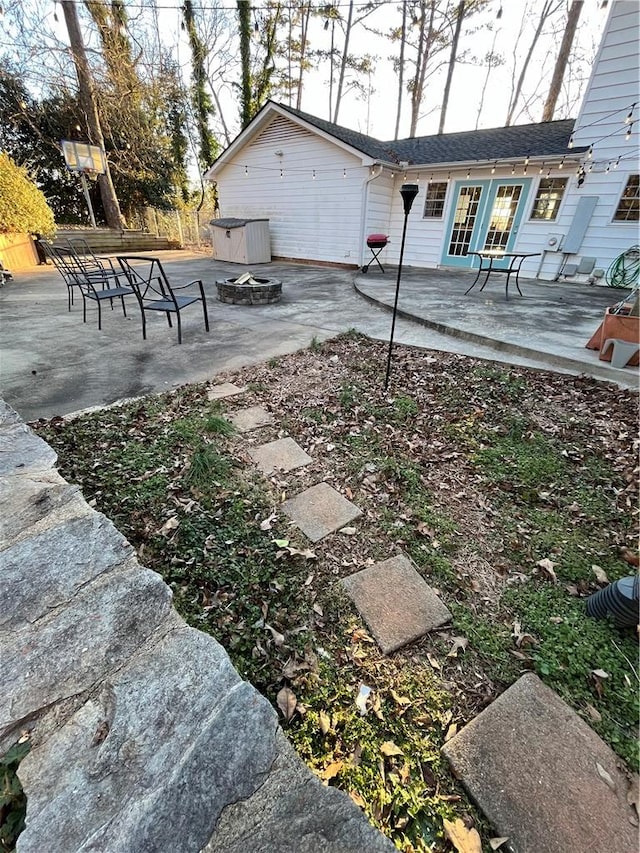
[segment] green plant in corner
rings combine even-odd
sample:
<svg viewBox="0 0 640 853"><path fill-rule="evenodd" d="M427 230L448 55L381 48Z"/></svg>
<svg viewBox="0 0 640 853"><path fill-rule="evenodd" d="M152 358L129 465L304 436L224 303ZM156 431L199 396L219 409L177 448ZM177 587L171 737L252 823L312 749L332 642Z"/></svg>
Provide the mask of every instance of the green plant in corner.
<svg viewBox="0 0 640 853"><path fill-rule="evenodd" d="M9 853L15 849L15 843L20 833L24 827L26 811L26 798L17 775L17 770L20 763L30 750L29 740L14 744L4 756L0 758L0 853Z"/></svg>

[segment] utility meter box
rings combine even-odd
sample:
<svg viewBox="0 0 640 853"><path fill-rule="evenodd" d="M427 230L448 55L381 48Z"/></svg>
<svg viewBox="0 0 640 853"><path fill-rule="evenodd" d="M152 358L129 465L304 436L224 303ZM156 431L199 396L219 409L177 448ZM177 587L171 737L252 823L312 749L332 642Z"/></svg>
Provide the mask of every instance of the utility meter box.
<svg viewBox="0 0 640 853"><path fill-rule="evenodd" d="M271 261L269 223L268 219L221 218L210 221L212 231L213 255L216 260L226 261L245 265L259 263L267 263Z"/></svg>

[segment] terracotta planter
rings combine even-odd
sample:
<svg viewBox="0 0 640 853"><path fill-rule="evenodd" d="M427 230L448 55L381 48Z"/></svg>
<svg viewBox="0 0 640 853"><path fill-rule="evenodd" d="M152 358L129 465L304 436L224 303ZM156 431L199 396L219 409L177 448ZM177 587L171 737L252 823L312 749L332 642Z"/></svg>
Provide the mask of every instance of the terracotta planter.
<svg viewBox="0 0 640 853"><path fill-rule="evenodd" d="M5 268L14 271L28 269L38 265L38 260L34 244L29 234L11 234L0 234L0 260Z"/></svg>
<svg viewBox="0 0 640 853"><path fill-rule="evenodd" d="M610 309L607 309L603 321L587 344L585 348L600 350L599 360L611 361L612 349L611 345L606 352L602 353L602 347L607 340L616 338L627 342L640 344L640 320L637 316L614 315L610 314ZM639 365L639 356L637 352L628 364L634 366Z"/></svg>

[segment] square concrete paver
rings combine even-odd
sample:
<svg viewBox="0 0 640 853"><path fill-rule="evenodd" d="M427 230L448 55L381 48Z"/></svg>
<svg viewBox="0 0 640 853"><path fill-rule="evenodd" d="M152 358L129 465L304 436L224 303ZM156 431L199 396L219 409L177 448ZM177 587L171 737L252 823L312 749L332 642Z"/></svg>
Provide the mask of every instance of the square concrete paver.
<svg viewBox="0 0 640 853"><path fill-rule="evenodd" d="M227 417L241 433L248 432L261 427L273 424L274 420L272 414L262 407L255 406L240 410L227 416Z"/></svg>
<svg viewBox="0 0 640 853"><path fill-rule="evenodd" d="M250 455L260 470L267 475L277 469L287 472L310 463L312 459L292 438L286 437L249 450Z"/></svg>
<svg viewBox="0 0 640 853"><path fill-rule="evenodd" d="M302 531L311 541L316 542L333 532L346 525L361 515L361 510L326 483L320 483L306 490L293 498L285 501L282 505L282 510Z"/></svg>
<svg viewBox="0 0 640 853"><path fill-rule="evenodd" d="M207 393L208 400L213 401L237 395L244 393L246 389L227 382L215 385L210 388Z"/></svg>
<svg viewBox="0 0 640 853"><path fill-rule="evenodd" d="M342 582L384 654L388 654L451 620L451 613L404 555L398 555L347 577Z"/></svg>
<svg viewBox="0 0 640 853"><path fill-rule="evenodd" d="M522 853L638 853L638 832L633 808L625 802L629 784L618 768L619 759L599 737L558 695L531 673L523 676L477 717L444 745L443 752L471 795L494 826L496 836L509 837L510 850Z"/></svg>

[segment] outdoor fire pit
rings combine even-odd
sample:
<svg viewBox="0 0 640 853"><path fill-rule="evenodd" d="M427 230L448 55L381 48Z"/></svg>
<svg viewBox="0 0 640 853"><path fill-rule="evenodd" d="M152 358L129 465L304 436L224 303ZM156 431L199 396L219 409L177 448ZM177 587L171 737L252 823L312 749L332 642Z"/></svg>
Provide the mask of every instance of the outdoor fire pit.
<svg viewBox="0 0 640 853"><path fill-rule="evenodd" d="M235 279L229 278L216 281L217 293L218 300L224 303L245 305L266 304L274 303L280 301L282 290L282 282L278 280L256 277L246 273Z"/></svg>

